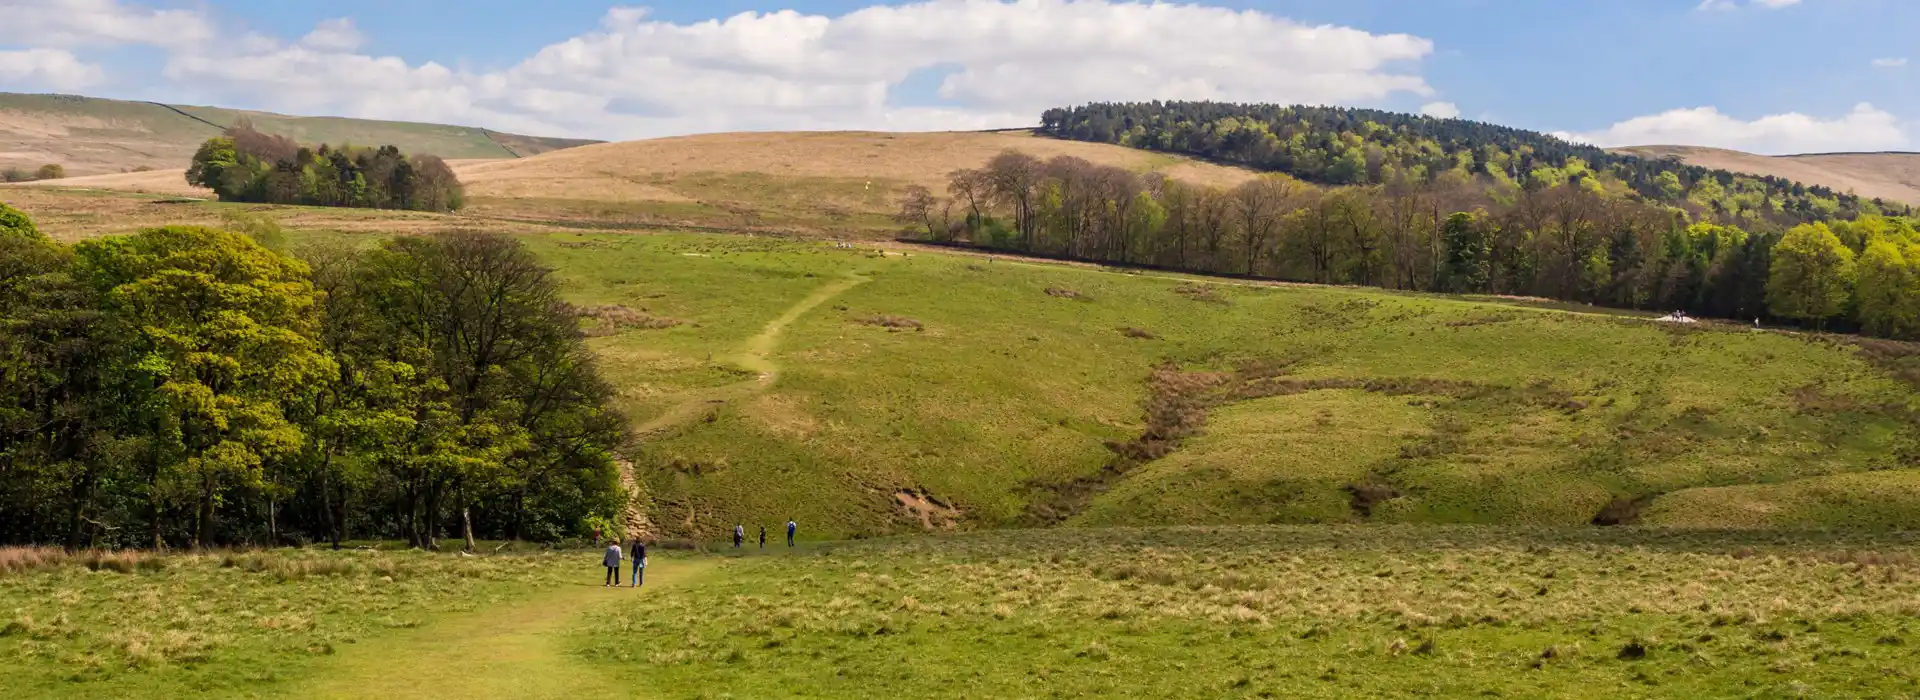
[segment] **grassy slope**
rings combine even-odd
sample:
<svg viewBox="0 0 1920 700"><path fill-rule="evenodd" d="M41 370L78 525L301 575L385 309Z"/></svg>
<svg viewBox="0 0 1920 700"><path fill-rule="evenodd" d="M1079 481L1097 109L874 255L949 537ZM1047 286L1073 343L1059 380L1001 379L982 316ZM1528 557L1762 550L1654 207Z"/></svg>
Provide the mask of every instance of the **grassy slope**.
<svg viewBox="0 0 1920 700"><path fill-rule="evenodd" d="M1920 205L1920 153L1853 153L1765 156L1723 149L1685 146L1641 146L1612 150L1651 158L1676 157L1687 163L1704 167L1760 175L1771 175L1811 185L1823 185L1841 192L1853 192L1861 196Z"/></svg>
<svg viewBox="0 0 1920 700"><path fill-rule="evenodd" d="M1812 337L1741 330L1678 330L1638 319L1371 291L1305 287L1219 288L1226 305L1178 295L1176 280L940 254L880 257L821 244L710 236L617 237L571 234L528 239L565 273L577 301L624 304L687 322L667 330L634 330L596 341L637 424L692 406L699 415L682 428L649 438L643 473L658 504L653 520L678 534L718 535L737 521L774 524L796 517L814 534L848 535L919 529L894 502L894 492L911 489L958 508L973 527L1013 524L1054 485L1099 475L1111 456L1104 444L1139 435L1147 374L1165 359L1192 370L1230 370L1256 360L1293 361L1282 380L1344 387L1256 398L1215 408L1205 432L1169 456L1116 479L1069 522L1087 525L1334 522L1355 520L1346 487L1358 481L1386 482L1402 495L1373 507L1372 520L1583 525L1616 496L1655 495L1650 522L1706 526L1910 525L1920 501L1912 473L1897 457L1910 441L1903 412L1913 393L1849 349ZM850 275L868 278L787 326L768 357L780 370L771 387L757 387L731 357L767 323L807 295ZM858 322L874 314L920 321L923 331L891 330ZM1743 514L1724 523L1698 517L1703 500ZM1884 500L1869 510L1847 504L1866 492ZM1074 290L1086 301L1048 296L1048 288ZM1125 327L1146 329L1157 339L1127 338Z"/></svg>
<svg viewBox="0 0 1920 700"><path fill-rule="evenodd" d="M178 111L150 103L67 96L0 93L0 166L36 167L45 163L61 163L74 176L108 173L139 166L163 169L183 167L199 144L239 118L249 118L264 131L284 134L306 143L396 144L407 152L436 154L446 158L507 158L532 155L594 142L501 134L491 137L484 130L471 127L325 117L301 117L209 107L177 106Z"/></svg>
<svg viewBox="0 0 1920 700"><path fill-rule="evenodd" d="M714 134L595 145L522 160L456 164L477 214L614 225L673 223L740 228L772 228L873 236L893 234L899 227L890 221L905 186L919 184L944 193L948 172L979 167L1004 149L1021 150L1042 158L1067 155L1141 172L1161 172L1178 179L1230 186L1255 176L1249 171L1116 146L1045 139L1018 132L877 133L873 132L787 132Z"/></svg>
<svg viewBox="0 0 1920 700"><path fill-rule="evenodd" d="M1914 616L1920 584L1909 572L1917 546L1912 538L1428 528L1313 527L1072 530L1001 532L942 539L891 540L822 549L816 556L749 557L728 562L700 584L600 609L575 625L572 640L578 653L608 674L629 674L654 697L961 698L983 697L1298 698L1411 697L1908 697L1917 690Z"/></svg>

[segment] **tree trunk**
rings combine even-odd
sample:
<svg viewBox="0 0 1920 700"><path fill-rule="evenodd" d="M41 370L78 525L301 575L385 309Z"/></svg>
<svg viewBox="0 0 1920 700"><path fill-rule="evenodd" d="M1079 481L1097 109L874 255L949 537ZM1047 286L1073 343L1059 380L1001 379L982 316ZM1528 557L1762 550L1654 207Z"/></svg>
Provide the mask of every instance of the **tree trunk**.
<svg viewBox="0 0 1920 700"><path fill-rule="evenodd" d="M465 551L472 552L476 550L476 544L470 514L470 508L463 505L461 512L462 512L463 531L465 542Z"/></svg>

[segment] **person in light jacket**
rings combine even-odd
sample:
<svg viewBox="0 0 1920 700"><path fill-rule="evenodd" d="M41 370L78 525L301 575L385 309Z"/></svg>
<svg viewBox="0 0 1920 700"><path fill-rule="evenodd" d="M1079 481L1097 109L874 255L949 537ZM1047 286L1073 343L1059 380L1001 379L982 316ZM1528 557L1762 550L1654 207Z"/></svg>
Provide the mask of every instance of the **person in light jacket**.
<svg viewBox="0 0 1920 700"><path fill-rule="evenodd" d="M745 531L743 525L737 524L733 534L733 540L734 548L737 549L741 548L745 538Z"/></svg>
<svg viewBox="0 0 1920 700"><path fill-rule="evenodd" d="M637 538L632 541L629 554L632 568L631 586L636 588L641 586L643 582L644 569L647 564L647 552L644 542Z"/></svg>
<svg viewBox="0 0 1920 700"><path fill-rule="evenodd" d="M618 542L613 542L607 549L603 557L603 564L606 569L606 582L602 587L613 587L618 585L620 579L619 574L619 567L622 560L622 552Z"/></svg>

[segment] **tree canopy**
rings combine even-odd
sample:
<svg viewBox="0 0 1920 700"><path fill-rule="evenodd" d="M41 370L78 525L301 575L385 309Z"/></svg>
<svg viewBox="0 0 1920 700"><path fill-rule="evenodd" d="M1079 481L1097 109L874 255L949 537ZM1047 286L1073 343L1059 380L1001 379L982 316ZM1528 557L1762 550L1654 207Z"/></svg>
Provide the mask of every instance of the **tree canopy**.
<svg viewBox="0 0 1920 700"><path fill-rule="evenodd" d="M365 251L331 247L307 251L311 263L272 251L237 233L173 226L66 247L40 236L0 235L0 512L0 541L149 546L337 541L354 536L401 537L426 548L447 536L554 538L581 532L588 518L613 516L621 500L613 458L627 442L625 426L552 274L513 238L475 233L402 238Z"/></svg>
<svg viewBox="0 0 1920 700"><path fill-rule="evenodd" d="M405 156L397 147L359 148L348 145L307 148L284 137L262 133L244 121L200 145L185 176L189 184L214 190L222 201L254 202L446 212L462 208L465 197L457 178L443 160L433 155Z"/></svg>

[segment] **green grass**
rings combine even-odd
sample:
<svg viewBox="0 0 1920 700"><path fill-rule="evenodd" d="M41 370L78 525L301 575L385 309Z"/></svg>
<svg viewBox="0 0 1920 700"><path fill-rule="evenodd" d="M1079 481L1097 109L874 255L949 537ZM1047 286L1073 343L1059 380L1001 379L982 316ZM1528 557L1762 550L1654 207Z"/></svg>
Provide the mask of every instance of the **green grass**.
<svg viewBox="0 0 1920 700"><path fill-rule="evenodd" d="M965 697L1610 697L1633 698L1913 697L1919 693L1920 581L1914 574L1915 538L1805 534L1320 526L1302 527L1008 531L934 539L887 540L827 547L806 555L732 558L697 586L680 586L633 603L601 606L574 625L574 653L610 674L634 677L652 697L960 698Z"/></svg>
<svg viewBox="0 0 1920 700"><path fill-rule="evenodd" d="M528 554L473 557L415 552L355 551L278 551L259 553L158 556L125 554L89 568L81 558L22 573L0 573L0 691L10 697L106 697L123 698L250 697L305 678L315 666L364 642L435 622L443 617L508 605L593 567L597 554Z"/></svg>
<svg viewBox="0 0 1920 700"><path fill-rule="evenodd" d="M1079 488L1086 498L1066 509L1068 524L1117 525L1397 522L1584 525L1615 499L1652 500L1645 523L1713 527L1716 523L1657 504L1740 499L1740 526L1913 525L1893 506L1863 520L1846 514L1866 501L1846 491L1855 485L1906 495L1915 473L1906 460L1913 391L1850 346L1824 338L1723 327L1680 329L1629 317L1539 309L1516 303L1321 287L1216 285L1199 300L1187 279L941 254L880 255L816 242L699 235L625 236L568 234L528 239L563 272L576 302L625 305L684 322L667 330L633 330L594 340L638 425L694 415L648 441L642 471L660 523L676 536L718 537L736 522L777 524L796 517L813 535L834 537L919 531L921 522L893 501L898 490L930 495L960 512L962 528L1032 523L1034 509ZM1150 373L1165 362L1191 377L1254 377L1224 380L1199 432L1165 457L1113 475L1109 445L1141 435ZM805 296L851 275L865 279L786 325L766 359L780 370L770 385L755 386L739 346ZM1394 496L1357 511L1349 488L1361 483L1385 487ZM883 315L918 321L920 330L889 329L863 322ZM1842 489L1811 487L1843 473ZM1769 510L1776 497L1799 505Z"/></svg>

